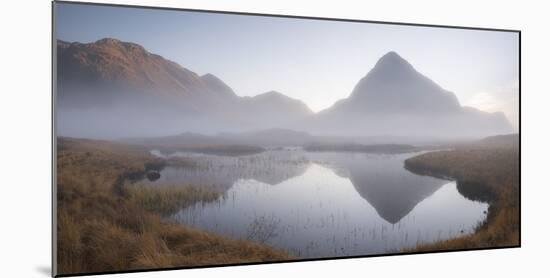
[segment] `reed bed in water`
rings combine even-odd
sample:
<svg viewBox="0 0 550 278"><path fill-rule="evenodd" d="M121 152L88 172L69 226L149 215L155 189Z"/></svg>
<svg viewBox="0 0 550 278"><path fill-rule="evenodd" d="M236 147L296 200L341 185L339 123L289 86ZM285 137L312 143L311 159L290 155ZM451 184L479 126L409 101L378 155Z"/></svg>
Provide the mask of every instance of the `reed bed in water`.
<svg viewBox="0 0 550 278"><path fill-rule="evenodd" d="M140 184L128 184L125 187L129 200L151 212L158 213L164 216L169 216L184 208L192 205L198 202L208 202L216 200L220 197L220 193L216 191L207 188L188 185L171 185L155 186Z"/></svg>
<svg viewBox="0 0 550 278"><path fill-rule="evenodd" d="M112 142L63 138L58 138L57 159L57 274L73 274L155 268L193 266L287 260L291 258L288 254L260 244L241 240L232 240L213 234L168 222L163 220L162 213L172 210L177 206L208 200L215 197L212 193L194 189L146 189L139 186L129 189L125 181L132 180L139 180L149 168L158 168L162 161L150 155L146 149ZM177 197L168 197L173 193Z"/></svg>

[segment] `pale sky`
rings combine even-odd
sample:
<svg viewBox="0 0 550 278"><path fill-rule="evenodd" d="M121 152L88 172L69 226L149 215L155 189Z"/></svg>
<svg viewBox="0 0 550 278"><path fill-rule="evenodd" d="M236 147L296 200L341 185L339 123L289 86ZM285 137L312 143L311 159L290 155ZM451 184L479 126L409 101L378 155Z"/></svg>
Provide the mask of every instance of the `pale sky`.
<svg viewBox="0 0 550 278"><path fill-rule="evenodd" d="M395 51L409 62L419 71L446 89L456 94L461 104L475 107L488 112L502 111L517 129L519 118L519 35L513 32L480 31L445 28L420 27L367 23L359 23L221 14L68 4L58 3L56 7L56 38L68 41L92 42L105 37L111 37L140 44L150 51L173 61L201 75L211 73L219 77L240 96L252 96L273 90L303 101L315 112L329 107L337 100L348 97L359 80L366 75L380 57L390 51Z"/></svg>

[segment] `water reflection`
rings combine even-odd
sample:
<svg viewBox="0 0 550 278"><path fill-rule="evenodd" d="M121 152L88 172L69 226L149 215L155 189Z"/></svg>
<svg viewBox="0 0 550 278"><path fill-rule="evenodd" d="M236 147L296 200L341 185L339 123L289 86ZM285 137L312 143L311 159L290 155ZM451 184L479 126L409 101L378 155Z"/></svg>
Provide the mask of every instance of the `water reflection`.
<svg viewBox="0 0 550 278"><path fill-rule="evenodd" d="M213 203L199 204L185 209L173 216L176 221L233 238L256 240L286 250L297 256L309 258L329 256L343 256L387 253L414 246L418 243L441 240L472 232L476 224L484 219L483 211L487 209L487 204L467 200L456 190L456 183L412 174L403 168L403 160L411 155L378 155L327 153L282 152L272 151L262 154L236 158L205 156L192 157L199 163L193 168L169 167L161 172L161 178L151 184L160 185L167 183L219 184L224 192L224 197Z"/></svg>
<svg viewBox="0 0 550 278"><path fill-rule="evenodd" d="M310 163L306 156L302 152L282 151L270 151L260 154L250 155L235 157L221 156L179 152L168 156L162 156L166 158L183 158L192 164L185 166L170 166L165 168L162 172L160 178L151 183L157 185L170 185L187 184L208 186L223 191L227 191L238 179L252 179L266 184L275 185L289 179L303 174L306 170ZM154 152L155 155L161 155L157 152Z"/></svg>
<svg viewBox="0 0 550 278"><path fill-rule="evenodd" d="M359 194L370 204L374 207L380 216L390 223L394 224L398 222L405 216L419 203L441 188L447 181L427 176L418 176L403 169L403 161L411 154L390 155L351 154L343 157L340 153L324 154L313 154L309 155L320 161L328 161L327 165L335 169L335 173L342 177L349 179Z"/></svg>

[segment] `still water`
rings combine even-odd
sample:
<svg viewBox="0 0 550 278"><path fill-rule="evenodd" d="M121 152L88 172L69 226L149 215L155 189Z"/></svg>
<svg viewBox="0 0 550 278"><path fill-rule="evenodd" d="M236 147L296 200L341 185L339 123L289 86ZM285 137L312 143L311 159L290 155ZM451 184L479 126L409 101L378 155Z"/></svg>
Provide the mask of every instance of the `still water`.
<svg viewBox="0 0 550 278"><path fill-rule="evenodd" d="M391 253L423 243L447 239L473 232L476 225L485 219L488 204L469 200L458 192L455 182L411 173L403 167L404 159L418 154L376 155L357 153L312 153L294 150L274 150L254 155L234 157L180 153L172 155L194 162L192 167L171 166L162 170L160 179L150 183L153 187L165 184L192 184L196 186L208 186L224 192L216 202L198 204L184 209L173 215L172 219L183 224L237 239L248 239L267 244L303 258L346 256Z"/></svg>

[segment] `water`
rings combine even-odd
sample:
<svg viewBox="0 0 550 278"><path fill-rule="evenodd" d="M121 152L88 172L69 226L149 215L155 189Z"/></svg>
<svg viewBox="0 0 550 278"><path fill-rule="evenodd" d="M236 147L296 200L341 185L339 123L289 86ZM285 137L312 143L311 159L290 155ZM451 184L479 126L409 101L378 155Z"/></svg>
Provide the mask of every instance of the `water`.
<svg viewBox="0 0 550 278"><path fill-rule="evenodd" d="M423 243L433 242L471 233L479 222L484 220L488 204L467 200L457 191L455 182L414 174L403 168L403 161L414 154L386 155L373 155L354 153L310 153L299 151L269 151L261 154L238 157L227 157L179 153L174 155L193 161L194 167L168 167L163 170L159 180L150 183L156 186L167 184L190 184L214 187L224 193L216 202L197 204L177 212L172 218L180 223L237 239L248 239L267 244L303 258L346 256L391 253Z"/></svg>

